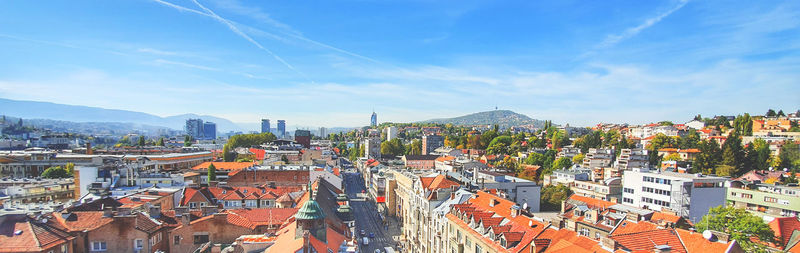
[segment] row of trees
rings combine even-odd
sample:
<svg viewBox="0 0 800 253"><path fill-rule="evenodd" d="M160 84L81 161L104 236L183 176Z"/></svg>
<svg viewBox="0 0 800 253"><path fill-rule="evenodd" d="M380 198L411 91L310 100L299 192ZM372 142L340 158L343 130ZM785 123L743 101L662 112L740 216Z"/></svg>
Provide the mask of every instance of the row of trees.
<svg viewBox="0 0 800 253"><path fill-rule="evenodd" d="M72 177L74 174L74 164L72 163L68 163L64 166L55 166L47 168L41 175L41 177L46 178L65 178Z"/></svg>
<svg viewBox="0 0 800 253"><path fill-rule="evenodd" d="M234 149L241 147L249 147L266 143L274 141L276 138L272 133L266 132L268 133L247 134L243 134L231 136L223 147L222 154L223 152L223 159L227 162L232 162L236 160L237 156Z"/></svg>

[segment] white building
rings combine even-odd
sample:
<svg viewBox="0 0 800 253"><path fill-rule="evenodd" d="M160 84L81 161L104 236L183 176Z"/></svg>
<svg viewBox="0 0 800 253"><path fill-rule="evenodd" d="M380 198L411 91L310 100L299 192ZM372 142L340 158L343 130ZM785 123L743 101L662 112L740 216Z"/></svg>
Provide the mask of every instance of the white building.
<svg viewBox="0 0 800 253"><path fill-rule="evenodd" d="M651 171L645 168L635 168L624 172L623 183L622 203L642 208L657 210L667 209L675 212L679 215L694 222L699 222L703 215L707 214L710 208L725 204L726 192L725 183L727 178L707 176L700 174L690 174L670 172L662 172L658 170Z"/></svg>
<svg viewBox="0 0 800 253"><path fill-rule="evenodd" d="M697 130L703 129L705 127L705 123L701 121L697 120L693 120L686 123L684 124L688 127Z"/></svg>
<svg viewBox="0 0 800 253"><path fill-rule="evenodd" d="M589 169L592 169L611 166L614 155L614 149L590 148L584 158L582 166Z"/></svg>
<svg viewBox="0 0 800 253"><path fill-rule="evenodd" d="M386 136L386 140L389 141L394 140L392 139L397 138L398 131L397 127L393 126L391 126L386 128L385 127Z"/></svg>
<svg viewBox="0 0 800 253"><path fill-rule="evenodd" d="M535 182L520 178L488 171L480 171L476 169L473 172L472 184L479 187L481 189L494 189L502 192L503 197L516 203L520 206L526 206L528 212L540 212L540 206L541 186Z"/></svg>
<svg viewBox="0 0 800 253"><path fill-rule="evenodd" d="M649 162L649 158L647 150L641 149L622 149L618 158L615 162L614 167L623 170L627 170L633 168L639 168L648 167Z"/></svg>

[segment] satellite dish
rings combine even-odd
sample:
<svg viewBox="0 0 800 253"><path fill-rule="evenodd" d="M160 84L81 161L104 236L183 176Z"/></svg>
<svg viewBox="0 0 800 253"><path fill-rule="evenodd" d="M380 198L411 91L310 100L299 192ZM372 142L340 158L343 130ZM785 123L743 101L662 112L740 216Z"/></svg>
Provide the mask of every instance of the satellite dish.
<svg viewBox="0 0 800 253"><path fill-rule="evenodd" d="M712 239L714 235L713 234L710 230L707 230L702 233L704 238L708 240L711 240Z"/></svg>
<svg viewBox="0 0 800 253"><path fill-rule="evenodd" d="M527 210L527 206L528 207L527 203L524 203L523 205L523 209Z"/></svg>
<svg viewBox="0 0 800 253"><path fill-rule="evenodd" d="M529 227L532 227L533 225L532 220L529 220L529 224L528 222Z"/></svg>

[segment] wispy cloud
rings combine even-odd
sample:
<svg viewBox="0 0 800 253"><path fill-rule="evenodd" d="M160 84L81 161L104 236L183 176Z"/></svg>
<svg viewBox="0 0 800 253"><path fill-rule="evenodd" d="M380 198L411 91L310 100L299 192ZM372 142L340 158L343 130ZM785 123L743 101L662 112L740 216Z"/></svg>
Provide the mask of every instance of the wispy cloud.
<svg viewBox="0 0 800 253"><path fill-rule="evenodd" d="M266 52L278 61L291 70L299 74L305 78L313 82L306 74L300 71L272 51L268 49L261 44L250 37L250 36L243 32L235 25L230 21L218 15L210 9L201 4L196 0L192 0L196 5L202 9L213 18L218 21L225 25L233 32L246 40L260 49Z"/></svg>
<svg viewBox="0 0 800 253"><path fill-rule="evenodd" d="M277 28L284 36L247 26L242 28L282 42L289 42L291 38L308 43L340 53L375 63L382 63L373 58L340 48L315 40L306 37L300 32L292 28L288 25L273 19L267 14L261 11L258 8L254 9L243 6L235 1L225 1L220 5L233 12L243 15L247 15L263 22ZM182 11L189 12L216 19L220 21L219 16L210 12L207 13L161 0L152 0L155 2ZM246 34L232 20L224 19L226 25L233 26L242 34ZM193 0L198 6L202 6L198 2ZM204 6L200 8L207 10ZM249 38L249 35L244 35Z"/></svg>
<svg viewBox="0 0 800 253"><path fill-rule="evenodd" d="M202 70L213 71L220 71L220 69L216 68L199 65L182 62L167 60L161 59L157 59L152 62L156 64L157 65L172 65Z"/></svg>
<svg viewBox="0 0 800 253"><path fill-rule="evenodd" d="M619 34L612 34L607 36L598 46L600 48L607 48L613 46L622 41L633 37L642 31L656 24L673 13L684 7L690 0L679 0L676 6L654 17L651 17L647 19L642 23L634 27L629 28Z"/></svg>
<svg viewBox="0 0 800 253"><path fill-rule="evenodd" d="M178 54L179 53L168 51L166 51L149 48L141 48L137 49L137 52L146 53L152 54L159 55L173 56Z"/></svg>

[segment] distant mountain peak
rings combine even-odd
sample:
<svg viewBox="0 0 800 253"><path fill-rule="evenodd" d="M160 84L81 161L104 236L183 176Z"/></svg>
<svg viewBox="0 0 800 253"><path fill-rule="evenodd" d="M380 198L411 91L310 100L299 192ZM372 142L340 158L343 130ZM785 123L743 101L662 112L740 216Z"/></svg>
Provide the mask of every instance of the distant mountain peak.
<svg viewBox="0 0 800 253"><path fill-rule="evenodd" d="M537 127L542 127L544 123L542 120L533 119L526 115L517 113L510 110L493 110L489 111L479 112L452 118L448 118L432 119L423 121L420 123L435 123L442 124L465 125L492 125L496 124L502 127L508 127L526 125L533 125Z"/></svg>

